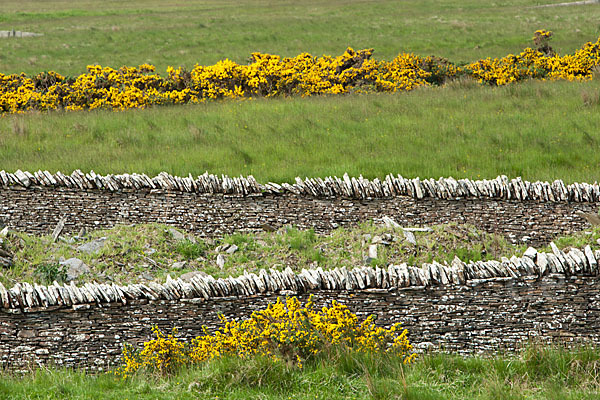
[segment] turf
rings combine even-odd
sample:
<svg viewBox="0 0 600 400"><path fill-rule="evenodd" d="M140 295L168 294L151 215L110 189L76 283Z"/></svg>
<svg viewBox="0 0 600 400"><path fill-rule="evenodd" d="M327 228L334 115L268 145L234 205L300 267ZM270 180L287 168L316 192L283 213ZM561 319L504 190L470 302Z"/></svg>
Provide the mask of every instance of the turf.
<svg viewBox="0 0 600 400"><path fill-rule="evenodd" d="M329 399L478 399L506 400L511 399L572 399L591 400L600 399L600 378L598 374L600 355L598 349L581 347L573 350L538 345L529 347L515 355L500 355L488 358L475 357L463 358L453 355L440 354L423 356L410 366L404 366L393 358L355 354L343 354L331 359L305 363L303 369L261 358L245 360L226 358L181 371L171 377L158 377L148 373L139 374L130 380L122 381L109 374L94 375L52 368L29 373L20 377L5 373L0 376L0 396L4 399L155 399L296 399L300 400Z"/></svg>
<svg viewBox="0 0 600 400"><path fill-rule="evenodd" d="M99 173L145 172L152 175L164 171L183 176L201 174L205 172L238 176L251 174L261 181L292 181L297 176L362 175L371 178L400 173L406 177L494 178L501 174L533 180L597 181L600 156L597 129L600 124L600 79L589 82L530 82L498 88L484 87L469 81L454 82L445 87L420 89L409 93L214 102L195 106L179 106L117 112L106 111L33 113L0 118L0 168L8 171L47 169L51 171L94 170Z"/></svg>

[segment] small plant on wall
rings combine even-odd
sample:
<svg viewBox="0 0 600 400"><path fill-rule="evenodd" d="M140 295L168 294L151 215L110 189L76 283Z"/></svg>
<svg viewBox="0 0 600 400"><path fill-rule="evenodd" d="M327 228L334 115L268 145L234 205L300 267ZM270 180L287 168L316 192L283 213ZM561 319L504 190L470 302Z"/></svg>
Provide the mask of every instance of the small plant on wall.
<svg viewBox="0 0 600 400"><path fill-rule="evenodd" d="M67 272L65 266L61 265L58 263L42 263L35 267L34 273L43 283L49 284L55 281L62 283L66 282L67 276Z"/></svg>

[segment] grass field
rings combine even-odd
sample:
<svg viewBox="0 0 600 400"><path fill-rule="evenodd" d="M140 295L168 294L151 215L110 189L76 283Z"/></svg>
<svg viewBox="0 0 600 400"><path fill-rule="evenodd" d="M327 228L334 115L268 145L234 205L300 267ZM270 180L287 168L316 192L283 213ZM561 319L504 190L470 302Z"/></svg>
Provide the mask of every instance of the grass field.
<svg viewBox="0 0 600 400"><path fill-rule="evenodd" d="M91 0L3 0L0 5L0 30L17 30L43 33L43 37L0 41L0 72L5 73L35 73L52 69L64 75L75 75L83 72L86 65L97 63L114 67L152 63L163 73L168 65L191 67L195 64L211 64L225 58L244 63L252 52L259 51L287 56L308 52L314 55L340 54L349 46L356 48L376 48L376 57L390 59L402 52L412 52L423 55L435 54L457 63L467 62L486 57L497 57L516 52L529 45L532 34L537 28L555 31L554 47L561 52L569 52L600 36L600 8L594 5L554 8L532 8L540 4L562 2L558 0L508 0L493 3L474 0L412 0L397 2L386 0L235 0L186 0L133 0L125 2L114 0L99 2Z"/></svg>
<svg viewBox="0 0 600 400"><path fill-rule="evenodd" d="M291 181L295 176L362 175L370 178L399 173L407 177L493 178L501 174L533 180L597 181L600 161L598 127L600 123L600 79L589 82L532 82L497 88L484 87L468 82L458 82L439 88L420 89L410 93L214 102L195 106L180 106L121 112L104 111L35 113L0 118L0 169L50 170L68 172L78 168L103 173L142 172L154 175L163 170L180 175L210 173L237 175L253 174L260 181Z"/></svg>
<svg viewBox="0 0 600 400"><path fill-rule="evenodd" d="M104 173L139 172L154 174L164 170L179 175L210 173L237 175L253 174L258 180L289 181L296 176L363 175L370 178L399 173L405 176L491 178L501 174L533 180L597 181L600 156L597 152L600 98L600 86L597 81L582 83L560 82L533 82L501 88L482 87L462 80L443 87L400 94L218 102L204 105L149 109L144 111L72 113L35 113L0 118L0 169L59 170L68 173L77 168ZM560 52L572 51L600 34L600 6L533 8L543 1L508 1L490 4L470 0L418 1L280 1L137 1L123 2L7 0L0 5L0 28L40 32L43 37L0 40L0 71L33 73L53 69L65 74L80 74L88 64L99 63L115 67L152 62L162 71L168 65L210 64L226 57L242 63L253 50L292 56L307 51L316 54L340 54L347 46L376 48L376 57L388 59L403 51L444 56L459 64L488 56L501 56L531 45L532 31L543 28L555 31L553 47Z"/></svg>
<svg viewBox="0 0 600 400"><path fill-rule="evenodd" d="M343 356L305 364L303 370L260 358L248 360L229 358L213 361L203 366L185 370L171 377L163 378L142 373L127 381L121 381L108 374L95 376L77 372L54 369L37 371L21 377L0 375L0 395L4 400L39 399L149 399L155 400L170 399L293 399L297 400L362 399L460 400L465 399L514 400L518 399L545 400L600 400L600 353L598 349L582 348L571 350L550 347L532 346L515 355L489 358L471 357L465 359L458 356L440 354L423 356L413 365L403 366L395 360L380 356Z"/></svg>

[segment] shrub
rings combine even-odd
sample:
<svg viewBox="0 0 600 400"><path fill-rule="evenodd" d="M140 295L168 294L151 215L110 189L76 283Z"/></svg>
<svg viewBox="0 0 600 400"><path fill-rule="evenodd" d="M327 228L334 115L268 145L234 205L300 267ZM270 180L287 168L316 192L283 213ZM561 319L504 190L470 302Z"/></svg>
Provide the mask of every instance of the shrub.
<svg viewBox="0 0 600 400"><path fill-rule="evenodd" d="M171 334L166 335L157 327L155 326L151 329L156 338L144 343L142 351L137 351L130 345L124 345L122 352L122 357L125 364L114 373L126 379L140 369L144 369L151 372L155 372L164 375L172 373L187 363L187 353L185 348L185 344L175 337L178 330L174 327Z"/></svg>
<svg viewBox="0 0 600 400"><path fill-rule="evenodd" d="M75 110L144 108L155 105L198 103L211 99L354 93L359 92L387 92L408 91L422 86L439 85L456 77L469 76L484 84L503 85L525 79L557 79L578 80L591 79L600 62L600 39L594 43L589 42L572 54L557 55L549 44L553 32L538 29L534 35L535 49L527 48L517 55L510 54L500 59L482 59L461 68L440 57L424 57L402 53L390 61L371 59L373 49L355 50L348 48L342 55L335 57L327 56L317 57L304 53L292 58L254 52L249 64L243 65L226 59L211 66L196 65L191 71L180 68L168 67L166 76L159 76L152 65L144 64L137 67L122 67L118 69L89 64L88 72L71 79L52 71L31 77L24 74L0 75L0 113L18 113L30 110Z"/></svg>
<svg viewBox="0 0 600 400"><path fill-rule="evenodd" d="M152 328L156 338L144 343L143 349L137 353L130 345L123 348L124 365L115 373L125 378L142 369L168 374L185 364L197 364L225 356L235 356L243 358L258 356L263 356L302 368L304 362L340 350L361 353L385 353L399 358L406 364L413 362L416 356L407 337L408 332L397 323L388 329L374 325L375 316L370 316L360 323L358 317L345 306L334 300L329 306L317 311L311 298L304 307L297 298L289 298L284 302L278 298L277 303L268 305L265 310L254 312L249 319L239 322L220 316L223 327L211 335L204 326L205 334L197 337L187 346L174 337L174 333L166 336L157 328Z"/></svg>

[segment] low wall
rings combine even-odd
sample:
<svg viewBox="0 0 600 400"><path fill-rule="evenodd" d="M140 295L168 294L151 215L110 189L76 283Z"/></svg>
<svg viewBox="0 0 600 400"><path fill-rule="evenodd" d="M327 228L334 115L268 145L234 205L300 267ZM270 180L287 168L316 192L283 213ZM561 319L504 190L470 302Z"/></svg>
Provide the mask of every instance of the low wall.
<svg viewBox="0 0 600 400"><path fill-rule="evenodd" d="M0 363L4 367L17 369L33 365L54 364L100 370L116 364L123 343L139 344L149 339L152 324L167 329L178 326L183 337L188 339L200 333L202 324L215 330L219 312L231 318L244 318L280 296L314 297L318 305L337 299L359 315L376 314L378 324L402 323L410 332L410 339L421 348L438 347L460 353L484 352L501 349L513 350L530 339L548 342L558 341L600 343L600 251L589 247L562 252L551 243L553 253L539 253L530 248L524 257L466 264L456 259L451 265L425 264L421 267L389 265L386 269L374 268L336 269L332 271L305 270L295 275L290 269L249 274L236 278L218 279L196 276L190 282L169 279L162 285L153 282L124 286L87 284L81 287L54 284L47 287L23 283L6 290L0 283ZM428 225L452 222L472 224L485 231L500 233L514 242L546 243L556 236L585 229L591 226L578 213L596 214L600 201L599 184L571 184L525 181L503 177L480 181L441 179L436 181L387 176L384 181L355 178L297 179L295 184L258 183L252 178L232 178L209 175L181 178L162 173L153 178L135 174L101 176L74 171L72 175L0 171L0 221L13 229L37 233L50 233L61 218L66 218L65 232L77 232L82 228L108 228L120 223L158 222L178 226L208 238L239 231L256 231L291 224L325 233L339 226L351 226L366 220L380 220L387 215L403 226Z"/></svg>
<svg viewBox="0 0 600 400"><path fill-rule="evenodd" d="M151 283L122 286L104 284L33 286L26 283L16 285L8 290L0 284L0 362L5 368L20 369L28 366L53 364L81 367L96 370L109 368L117 363L123 343L139 345L150 338L153 324L167 331L176 325L184 338L189 339L202 333L203 324L213 331L219 326L219 313L234 319L246 318L280 296L296 296L305 300L311 295L319 307L336 299L362 317L375 313L379 325L388 326L399 321L410 333L410 340L419 348L439 348L462 354L502 350L513 351L529 341L600 344L600 250L572 249L565 253L553 246L553 253L538 253L530 248L523 257L467 264L456 260L449 266L432 263L419 267L390 265L387 269L369 268L322 270L305 270L295 275L289 268L284 271L271 270L227 279L197 276L188 281L167 279L164 284Z"/></svg>
<svg viewBox="0 0 600 400"><path fill-rule="evenodd" d="M463 354L499 350L513 350L531 340L546 342L585 342L600 345L600 282L598 278L553 276L539 280L529 279L516 281L498 278L481 281L469 286L457 285L428 288L420 287L378 292L360 291L315 291L310 293L317 304L321 305L335 299L345 304L360 316L377 315L377 323L386 326L399 321L409 330L411 342L420 348L432 347ZM139 345L151 338L151 325L157 325L165 331L177 325L182 336L188 339L202 333L201 328L203 324L213 328L219 324L217 314L221 313L230 318L242 318L276 300L278 294L264 294L260 296L161 301L137 300L126 305L112 304L102 307L92 305L65 307L35 312L15 313L0 312L0 360L4 367L17 369L32 365L54 365L85 367L92 370L105 370L117 365L123 342ZM308 294L298 296L305 300Z"/></svg>
<svg viewBox="0 0 600 400"><path fill-rule="evenodd" d="M515 243L526 242L533 245L545 244L556 237L589 228L589 224L578 212L594 213L600 203L580 202L542 202L535 200L516 200L481 198L446 199L400 196L389 198L358 199L346 198L318 198L290 193L281 194L265 193L249 195L206 194L157 190L122 190L114 192L97 189L31 187L26 190L0 187L0 221L4 221L11 229L42 234L51 233L61 217L66 217L65 232L77 233L83 226L87 229L110 228L117 224L157 222L176 226L206 237L216 237L237 232L262 231L265 223L275 228L291 223L302 229L314 228L317 233L327 233L336 227L350 227L367 220L378 220L387 215L403 226L434 225L451 222L471 224L484 231L498 233Z"/></svg>

